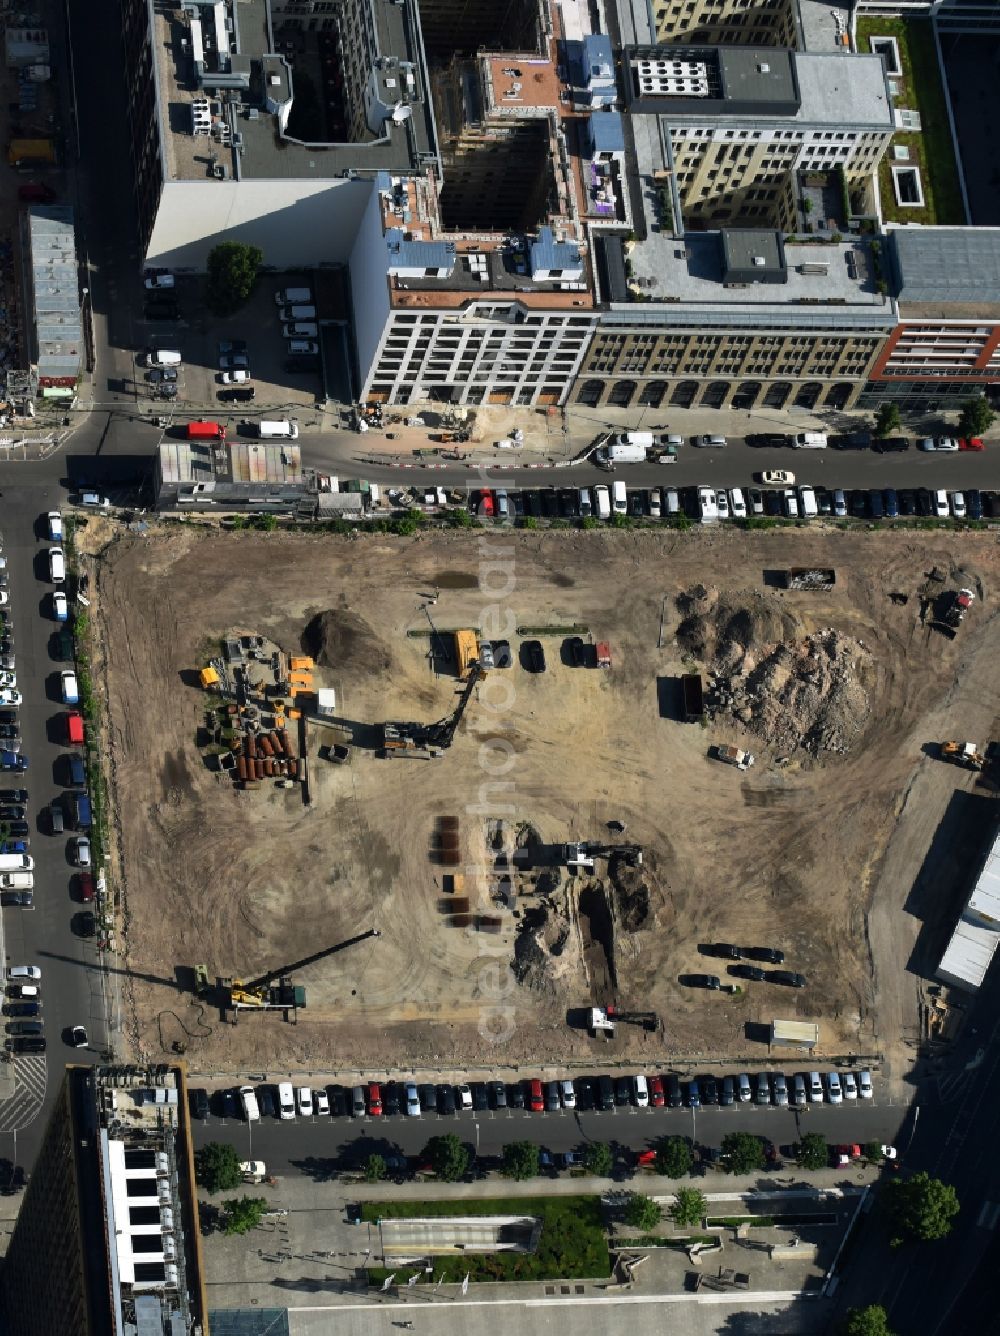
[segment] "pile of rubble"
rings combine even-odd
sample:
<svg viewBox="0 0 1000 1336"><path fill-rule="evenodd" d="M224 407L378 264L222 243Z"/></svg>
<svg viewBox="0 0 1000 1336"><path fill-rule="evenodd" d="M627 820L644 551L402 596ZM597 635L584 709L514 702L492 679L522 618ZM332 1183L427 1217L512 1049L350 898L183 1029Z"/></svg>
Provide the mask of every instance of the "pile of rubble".
<svg viewBox="0 0 1000 1336"><path fill-rule="evenodd" d="M684 616L677 638L690 653L697 648L709 674L706 707L710 716L726 714L778 751L790 752L799 747L811 753L846 753L862 733L870 716L871 704L865 684L871 669L871 656L862 643L830 627L807 635L798 619L764 593L726 594L700 586L680 596L677 605Z"/></svg>

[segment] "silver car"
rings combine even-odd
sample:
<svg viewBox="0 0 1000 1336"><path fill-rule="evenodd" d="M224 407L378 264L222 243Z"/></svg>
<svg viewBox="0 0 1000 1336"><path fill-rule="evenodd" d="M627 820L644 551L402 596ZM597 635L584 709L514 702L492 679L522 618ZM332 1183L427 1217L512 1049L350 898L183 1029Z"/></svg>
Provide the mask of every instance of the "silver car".
<svg viewBox="0 0 1000 1336"><path fill-rule="evenodd" d="M757 1074L756 1081L756 1103L761 1106L770 1104L771 1100L771 1092L769 1078L767 1072L762 1072Z"/></svg>
<svg viewBox="0 0 1000 1336"><path fill-rule="evenodd" d="M407 1116L417 1117L421 1115L421 1108L418 1094L417 1087L414 1083L406 1083L404 1091L405 1112Z"/></svg>
<svg viewBox="0 0 1000 1336"><path fill-rule="evenodd" d="M775 1105L783 1107L787 1107L789 1103L789 1098L786 1079L785 1075L781 1073L775 1073L772 1077L773 1097Z"/></svg>

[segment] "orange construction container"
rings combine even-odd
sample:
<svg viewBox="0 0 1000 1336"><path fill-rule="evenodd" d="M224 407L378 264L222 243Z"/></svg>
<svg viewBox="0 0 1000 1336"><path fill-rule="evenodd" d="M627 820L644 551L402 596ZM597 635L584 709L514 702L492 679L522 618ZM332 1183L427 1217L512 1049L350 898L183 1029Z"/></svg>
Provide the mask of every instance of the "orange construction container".
<svg viewBox="0 0 1000 1336"><path fill-rule="evenodd" d="M292 656L290 660L290 667L292 671L310 671L315 667L313 658L309 656Z"/></svg>
<svg viewBox="0 0 1000 1336"><path fill-rule="evenodd" d="M275 755L280 755L287 750L282 732L277 731L272 731L269 736L269 740L273 748Z"/></svg>
<svg viewBox="0 0 1000 1336"><path fill-rule="evenodd" d="M261 735L258 740L259 749L262 755L269 757L274 754L274 749L269 737L266 735Z"/></svg>
<svg viewBox="0 0 1000 1336"><path fill-rule="evenodd" d="M246 780L248 772L248 763L246 757L240 756L237 761L237 773L240 780Z"/></svg>

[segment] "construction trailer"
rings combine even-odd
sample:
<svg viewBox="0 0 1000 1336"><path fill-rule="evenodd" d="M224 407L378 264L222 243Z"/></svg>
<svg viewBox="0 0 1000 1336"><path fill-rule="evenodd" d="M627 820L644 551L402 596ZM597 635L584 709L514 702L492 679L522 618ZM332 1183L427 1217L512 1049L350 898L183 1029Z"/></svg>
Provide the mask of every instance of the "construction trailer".
<svg viewBox="0 0 1000 1336"><path fill-rule="evenodd" d="M801 1021L774 1019L771 1024L770 1042L772 1046L783 1046L794 1047L805 1050L811 1050L818 1046L820 1035L819 1024Z"/></svg>

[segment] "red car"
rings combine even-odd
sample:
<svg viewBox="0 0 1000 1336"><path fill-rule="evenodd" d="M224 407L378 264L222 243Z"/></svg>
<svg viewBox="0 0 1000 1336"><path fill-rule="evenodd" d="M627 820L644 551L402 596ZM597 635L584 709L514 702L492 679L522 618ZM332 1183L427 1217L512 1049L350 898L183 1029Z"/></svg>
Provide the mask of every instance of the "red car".
<svg viewBox="0 0 1000 1336"><path fill-rule="evenodd" d="M483 491L478 494L476 506L477 513L481 516L490 517L494 516L495 512L495 505L492 492L488 491Z"/></svg>
<svg viewBox="0 0 1000 1336"><path fill-rule="evenodd" d="M95 898L95 888L92 874L88 871L77 873L77 879L79 900L84 903L91 903Z"/></svg>
<svg viewBox="0 0 1000 1336"><path fill-rule="evenodd" d="M649 1096L652 1107L663 1107L665 1103L665 1095L663 1081L660 1076L652 1076L648 1082Z"/></svg>
<svg viewBox="0 0 1000 1336"><path fill-rule="evenodd" d="M367 1097L368 1095L368 1110L370 1116L381 1116L383 1112L383 1107L379 1083L373 1083L368 1084Z"/></svg>
<svg viewBox="0 0 1000 1336"><path fill-rule="evenodd" d="M959 438L959 451L983 451L985 447L983 439L975 437L973 438Z"/></svg>
<svg viewBox="0 0 1000 1336"><path fill-rule="evenodd" d="M646 1149L646 1150L635 1152L635 1168L651 1167L655 1164L657 1152L653 1149Z"/></svg>
<svg viewBox="0 0 1000 1336"><path fill-rule="evenodd" d="M530 1081L529 1100L529 1105L530 1111L536 1112L540 1112L544 1111L544 1103L542 1085L540 1080L536 1078Z"/></svg>

